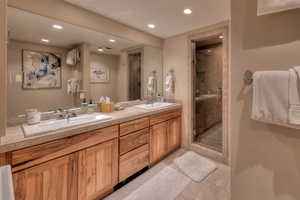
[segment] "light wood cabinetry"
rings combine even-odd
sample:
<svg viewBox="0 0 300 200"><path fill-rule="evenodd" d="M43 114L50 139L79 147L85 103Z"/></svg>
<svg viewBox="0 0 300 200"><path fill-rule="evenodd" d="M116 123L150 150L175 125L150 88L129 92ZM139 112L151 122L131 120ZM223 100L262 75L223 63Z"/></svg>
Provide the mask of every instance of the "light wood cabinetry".
<svg viewBox="0 0 300 200"><path fill-rule="evenodd" d="M150 120L150 124L154 124L150 128L150 164L152 165L163 159L165 156L180 147L181 143L181 112L178 110L154 116Z"/></svg>
<svg viewBox="0 0 300 200"><path fill-rule="evenodd" d="M89 200L100 199L109 193L113 191L114 186L146 167L154 164L162 159L169 153L180 147L181 121L181 110L172 110L174 111L165 112L127 122L117 125L92 131L78 135L64 138L18 150L12 152L0 153L0 166L10 164L12 168L16 200Z"/></svg>
<svg viewBox="0 0 300 200"><path fill-rule="evenodd" d="M133 132L136 131L149 127L149 118L147 117L145 118L143 118L135 120L120 124L120 136L123 136Z"/></svg>
<svg viewBox="0 0 300 200"><path fill-rule="evenodd" d="M167 136L168 126L168 122L163 122L152 126L150 130L150 163L153 164L157 162L163 158L167 153Z"/></svg>
<svg viewBox="0 0 300 200"><path fill-rule="evenodd" d="M79 185L78 190L78 199L83 200L91 200L96 199L109 192L111 192L112 188L117 184L118 180L118 139L115 139L89 148L88 148L79 152L78 167L78 181Z"/></svg>
<svg viewBox="0 0 300 200"><path fill-rule="evenodd" d="M124 136L120 138L120 155L122 155L143 145L149 143L149 130L148 128L140 131L135 132L131 134Z"/></svg>
<svg viewBox="0 0 300 200"><path fill-rule="evenodd" d="M177 117L177 118L172 119L168 121L168 132L167 136L168 140L167 145L168 153L169 153L180 147L181 143L181 117Z"/></svg>
<svg viewBox="0 0 300 200"><path fill-rule="evenodd" d="M122 181L139 171L145 167L149 165L149 145L147 144L130 152L120 157L119 177L119 181L121 182Z"/></svg>
<svg viewBox="0 0 300 200"><path fill-rule="evenodd" d="M15 191L16 200L64 200L77 199L76 190L77 192L77 182L76 177L77 169L77 163L74 155L72 154L50 161L44 163L22 171L13 174L13 178Z"/></svg>

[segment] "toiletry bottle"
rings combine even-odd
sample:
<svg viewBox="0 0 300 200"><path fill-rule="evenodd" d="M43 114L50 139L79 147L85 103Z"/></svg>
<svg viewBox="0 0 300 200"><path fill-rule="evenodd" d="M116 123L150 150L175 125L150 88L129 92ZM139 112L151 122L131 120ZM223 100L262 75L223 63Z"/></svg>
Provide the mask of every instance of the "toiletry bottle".
<svg viewBox="0 0 300 200"><path fill-rule="evenodd" d="M87 113L88 109L88 103L87 103L85 98L84 98L81 104L81 112L83 113Z"/></svg>
<svg viewBox="0 0 300 200"><path fill-rule="evenodd" d="M96 106L97 108L96 104L94 104L92 100L90 100L88 106L88 113L94 113L96 110Z"/></svg>

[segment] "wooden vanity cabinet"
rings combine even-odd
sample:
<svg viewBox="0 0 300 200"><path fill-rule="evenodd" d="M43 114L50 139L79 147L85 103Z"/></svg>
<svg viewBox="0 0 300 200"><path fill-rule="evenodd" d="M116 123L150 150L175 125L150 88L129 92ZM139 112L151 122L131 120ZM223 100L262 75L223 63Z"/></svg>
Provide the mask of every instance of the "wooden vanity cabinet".
<svg viewBox="0 0 300 200"><path fill-rule="evenodd" d="M89 148L88 148L79 152L78 167L78 181L79 185L78 190L78 199L83 200L91 200L98 199L102 197L108 193L112 192L113 187L118 183L118 139L115 139Z"/></svg>
<svg viewBox="0 0 300 200"><path fill-rule="evenodd" d="M163 158L167 153L168 148L167 144L168 138L167 134L168 128L168 122L164 122L151 126L150 131L150 163L153 164L157 162Z"/></svg>
<svg viewBox="0 0 300 200"><path fill-rule="evenodd" d="M0 153L0 166L8 164L12 166L13 177L16 200L89 200L100 199L111 192L116 185L147 166L151 166L163 159L168 154L180 147L181 141L181 110L179 109L134 120L117 125L80 134L6 153Z"/></svg>
<svg viewBox="0 0 300 200"><path fill-rule="evenodd" d="M169 153L175 150L180 147L181 143L181 117L177 117L173 119L170 119L168 122L167 140L167 152Z"/></svg>
<svg viewBox="0 0 300 200"><path fill-rule="evenodd" d="M153 165L163 159L167 155L175 150L180 147L181 143L181 111L179 110L170 112L159 115L153 116L150 120L151 127L150 128L150 164Z"/></svg>
<svg viewBox="0 0 300 200"><path fill-rule="evenodd" d="M118 126L111 126L113 127L104 128L74 136L27 148L10 153L11 159L16 200L88 200L99 199L108 193L113 191L113 187L118 183L118 145Z"/></svg>
<svg viewBox="0 0 300 200"><path fill-rule="evenodd" d="M13 174L13 180L15 191L15 196L16 200L64 200L77 199L77 193L76 195L77 187L77 162L75 158L74 153L57 159L52 160L36 166L17 172Z"/></svg>

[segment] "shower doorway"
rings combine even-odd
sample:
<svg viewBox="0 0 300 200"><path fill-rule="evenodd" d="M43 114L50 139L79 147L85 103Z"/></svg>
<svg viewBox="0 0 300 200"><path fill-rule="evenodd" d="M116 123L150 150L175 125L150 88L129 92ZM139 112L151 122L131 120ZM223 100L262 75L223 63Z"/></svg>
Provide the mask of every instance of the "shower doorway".
<svg viewBox="0 0 300 200"><path fill-rule="evenodd" d="M227 26L218 29L197 34L198 35L192 37L191 41L192 53L191 51L192 67L192 109L192 125L191 148L207 156L228 163L228 133L227 128L228 124L227 113L229 103L227 95L228 87L228 66L227 62L228 48L228 31Z"/></svg>
<svg viewBox="0 0 300 200"><path fill-rule="evenodd" d="M136 53L132 53L128 54L129 68L129 96L128 94L129 99L127 100L136 100L141 99L141 75L142 53L140 52Z"/></svg>

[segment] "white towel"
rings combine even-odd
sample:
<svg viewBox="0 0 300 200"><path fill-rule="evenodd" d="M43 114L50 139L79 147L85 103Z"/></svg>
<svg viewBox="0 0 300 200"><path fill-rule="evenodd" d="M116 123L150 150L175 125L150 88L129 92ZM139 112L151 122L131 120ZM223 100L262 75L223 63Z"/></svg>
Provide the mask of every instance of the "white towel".
<svg viewBox="0 0 300 200"><path fill-rule="evenodd" d="M277 124L282 125L287 125L288 121L289 97L289 71L262 71L260 72L255 72L253 76L253 96L252 115L252 119L269 123Z"/></svg>
<svg viewBox="0 0 300 200"><path fill-rule="evenodd" d="M0 200L13 200L15 199L14 194L14 190L12 177L11 166L3 166L1 167L0 168Z"/></svg>
<svg viewBox="0 0 300 200"><path fill-rule="evenodd" d="M75 65L80 62L80 53L78 49L76 48L74 49L73 49L67 53L66 62L66 64L71 65Z"/></svg>
<svg viewBox="0 0 300 200"><path fill-rule="evenodd" d="M70 78L67 82L67 92L69 95L72 94L77 94L79 92L80 86L80 80L73 78L71 80Z"/></svg>
<svg viewBox="0 0 300 200"><path fill-rule="evenodd" d="M168 73L165 80L165 93L166 99L170 100L173 99L175 94L174 95L175 91L175 78L173 73Z"/></svg>
<svg viewBox="0 0 300 200"><path fill-rule="evenodd" d="M300 67L295 67L289 70L289 123L295 125L300 125Z"/></svg>

